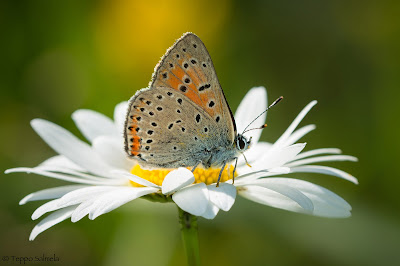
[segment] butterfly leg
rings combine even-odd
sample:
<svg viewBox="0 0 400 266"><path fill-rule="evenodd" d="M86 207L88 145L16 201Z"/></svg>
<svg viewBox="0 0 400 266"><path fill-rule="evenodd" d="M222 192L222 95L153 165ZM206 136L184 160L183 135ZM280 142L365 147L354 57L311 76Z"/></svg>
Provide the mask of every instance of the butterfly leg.
<svg viewBox="0 0 400 266"><path fill-rule="evenodd" d="M223 172L225 167L227 163L227 161L224 162L219 174L217 182L216 187L219 187L219 184L222 173Z"/></svg>
<svg viewBox="0 0 400 266"><path fill-rule="evenodd" d="M198 161L193 167L191 171L193 173L198 166L201 162L202 161Z"/></svg>
<svg viewBox="0 0 400 266"><path fill-rule="evenodd" d="M234 184L235 173L236 171L238 159L238 157L235 157L235 163L233 171L232 184Z"/></svg>
<svg viewBox="0 0 400 266"><path fill-rule="evenodd" d="M246 157L245 157L244 153L242 154L245 160L245 162L248 167L252 167L248 162Z"/></svg>

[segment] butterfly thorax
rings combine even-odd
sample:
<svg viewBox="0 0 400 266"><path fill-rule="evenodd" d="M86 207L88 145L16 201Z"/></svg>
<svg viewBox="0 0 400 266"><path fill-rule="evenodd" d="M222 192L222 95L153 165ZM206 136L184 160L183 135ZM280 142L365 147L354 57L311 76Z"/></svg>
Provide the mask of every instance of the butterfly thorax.
<svg viewBox="0 0 400 266"><path fill-rule="evenodd" d="M200 160L202 165L206 168L213 167L217 168L220 167L236 158L239 152L238 151L233 145L226 145L222 146L216 147L210 149L210 150L206 149L204 150L203 155L204 157Z"/></svg>

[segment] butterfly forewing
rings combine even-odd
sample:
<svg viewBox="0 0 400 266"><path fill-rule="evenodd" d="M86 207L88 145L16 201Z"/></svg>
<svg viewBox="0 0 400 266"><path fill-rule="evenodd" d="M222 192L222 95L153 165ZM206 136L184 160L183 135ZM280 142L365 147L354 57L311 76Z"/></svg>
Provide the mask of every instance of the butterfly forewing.
<svg viewBox="0 0 400 266"><path fill-rule="evenodd" d="M204 159L204 149L211 149L216 146L232 145L236 134L234 120L218 80L210 57L203 43L196 35L188 33L176 42L167 52L157 66L149 89L139 91L130 101L125 128L125 148L128 154L140 159L148 164L163 167L191 166Z"/></svg>

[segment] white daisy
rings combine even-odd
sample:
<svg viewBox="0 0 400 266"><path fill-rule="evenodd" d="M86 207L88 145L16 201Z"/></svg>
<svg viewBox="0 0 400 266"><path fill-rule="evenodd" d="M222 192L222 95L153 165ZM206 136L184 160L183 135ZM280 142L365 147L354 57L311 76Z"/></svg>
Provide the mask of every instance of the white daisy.
<svg viewBox="0 0 400 266"><path fill-rule="evenodd" d="M79 110L73 113L72 117L79 129L91 144L82 141L63 128L48 121L36 118L30 123L34 129L59 155L50 158L35 168L16 168L7 170L6 173L21 172L32 173L72 182L77 184L41 190L28 195L20 201L21 205L29 201L44 200L52 200L37 208L31 217L35 220L47 213L52 212L35 226L30 236L32 241L39 233L70 217L73 223L88 215L91 220L128 202L140 197L163 202L174 202L183 210L191 214L209 219L214 218L219 210L228 211L234 203L237 194L259 203L283 209L328 217L349 217L351 208L347 202L329 190L305 181L275 176L298 172L321 173L336 176L357 183L357 179L340 170L326 166L308 165L317 162L345 160L356 161L356 157L340 155L340 150L331 148L314 150L301 153L306 143L293 144L316 127L312 124L294 131L300 122L317 101L313 101L305 107L280 138L273 144L258 141L262 130L254 130L246 133L246 137L252 137L252 146L245 154L251 167L247 166L243 159L239 160L235 181L232 185L233 166L229 166L222 176L220 186L215 186L218 177L219 169L205 169L197 168L193 173L185 168L174 169L145 170L125 156L122 134L127 107L126 101L117 105L114 114L114 121L99 113L89 110ZM259 87L249 91L237 110L235 118L239 132L257 115L266 109L267 97L265 88ZM266 114L255 122L255 127L264 125ZM331 154L323 156L314 155Z"/></svg>

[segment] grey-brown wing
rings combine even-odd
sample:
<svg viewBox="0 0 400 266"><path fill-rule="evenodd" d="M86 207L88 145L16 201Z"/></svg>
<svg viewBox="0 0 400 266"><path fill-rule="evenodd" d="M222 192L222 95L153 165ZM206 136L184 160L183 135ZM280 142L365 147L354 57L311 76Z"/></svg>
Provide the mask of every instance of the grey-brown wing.
<svg viewBox="0 0 400 266"><path fill-rule="evenodd" d="M220 134L227 134L226 129L233 143L236 133L236 127L232 113L226 100L210 56L205 46L199 37L192 33L187 33L176 42L167 52L160 62L154 73L150 88L161 87L168 87L173 89L184 95L197 105L207 112L216 122L218 129L225 130Z"/></svg>
<svg viewBox="0 0 400 266"><path fill-rule="evenodd" d="M186 97L169 88L156 88L142 90L132 98L129 107L129 115L126 125L126 150L130 156L139 158L143 165L169 168L173 168L181 166L191 166L202 159L203 150L209 146L210 139L217 139L219 136L212 130L214 122L212 118L199 107L194 104Z"/></svg>
<svg viewBox="0 0 400 266"><path fill-rule="evenodd" d="M130 100L128 113L125 126L125 149L130 157L136 157L150 165L164 167L193 166L206 155L203 151L214 147L232 145L236 134L235 123L219 82L212 62L207 50L202 42L196 35L188 33L178 40L167 52L156 67L149 89L141 90Z"/></svg>

